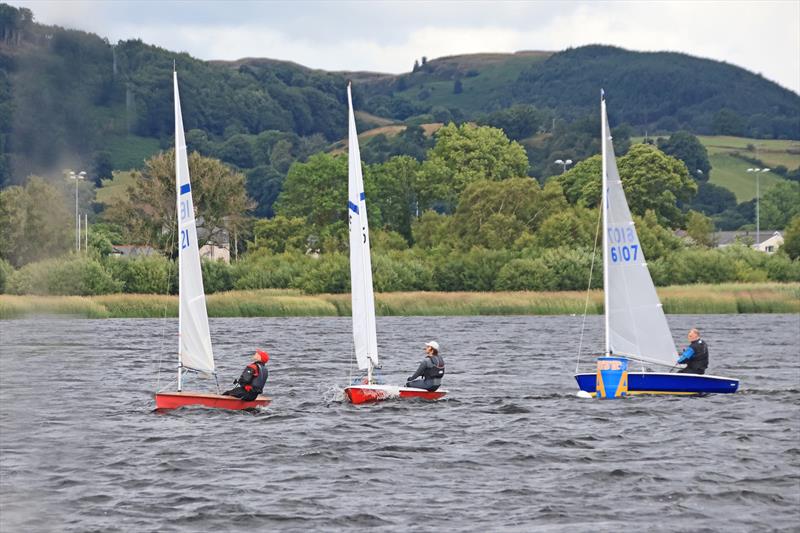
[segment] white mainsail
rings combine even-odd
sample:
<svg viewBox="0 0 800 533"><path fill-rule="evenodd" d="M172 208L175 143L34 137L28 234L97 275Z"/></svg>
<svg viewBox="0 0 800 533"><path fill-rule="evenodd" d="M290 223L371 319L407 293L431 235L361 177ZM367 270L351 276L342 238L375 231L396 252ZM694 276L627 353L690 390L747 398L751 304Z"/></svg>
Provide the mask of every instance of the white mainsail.
<svg viewBox="0 0 800 533"><path fill-rule="evenodd" d="M670 366L676 365L677 352L660 302L650 275L626 199L617 167L607 118L605 97L601 97L601 117L603 164L603 225L605 306L606 322L606 352L648 362Z"/></svg>
<svg viewBox="0 0 800 533"><path fill-rule="evenodd" d="M359 146L354 116L350 83L347 88L349 125L348 144L348 205L352 311L354 344L358 367L362 370L370 370L370 360L373 367L378 365L377 340L368 223Z"/></svg>
<svg viewBox="0 0 800 533"><path fill-rule="evenodd" d="M179 361L181 367L212 374L215 370L207 313L200 261L188 163L187 150L185 142L178 86L177 73L174 71L175 139L176 181L178 223L179 269Z"/></svg>

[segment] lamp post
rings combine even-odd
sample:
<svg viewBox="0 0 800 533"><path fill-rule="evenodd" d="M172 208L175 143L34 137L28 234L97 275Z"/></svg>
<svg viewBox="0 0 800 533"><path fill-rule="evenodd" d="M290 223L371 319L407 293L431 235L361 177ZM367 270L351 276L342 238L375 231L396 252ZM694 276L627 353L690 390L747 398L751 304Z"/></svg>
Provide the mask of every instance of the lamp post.
<svg viewBox="0 0 800 533"><path fill-rule="evenodd" d="M770 172L770 168L759 169L761 168L748 168L746 172L751 172L755 173L756 177L756 249L760 244L760 182L759 177L760 173Z"/></svg>
<svg viewBox="0 0 800 533"><path fill-rule="evenodd" d="M84 180L86 176L86 172L82 171L76 174L74 171L69 171L69 178L75 180L75 217L76 239L76 252L80 252L80 221L78 209L78 186L79 180Z"/></svg>
<svg viewBox="0 0 800 533"><path fill-rule="evenodd" d="M558 159L553 162L556 164L562 165L562 174L565 173L567 166L571 165L574 162L570 159L564 160Z"/></svg>

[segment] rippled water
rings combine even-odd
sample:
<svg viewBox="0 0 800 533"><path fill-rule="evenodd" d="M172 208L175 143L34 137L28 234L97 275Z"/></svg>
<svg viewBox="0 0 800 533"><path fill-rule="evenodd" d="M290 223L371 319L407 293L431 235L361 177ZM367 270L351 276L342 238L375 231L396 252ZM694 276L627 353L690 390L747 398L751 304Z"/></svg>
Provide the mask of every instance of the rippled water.
<svg viewBox="0 0 800 533"><path fill-rule="evenodd" d="M438 339L448 364L448 399L437 403L399 402L354 407L341 401L351 356L350 321L336 318L213 319L211 328L221 380L226 386L247 362L244 354L262 346L271 353L270 407L254 414L190 408L162 414L152 410L161 354L161 386L171 379L176 322L157 320L72 320L44 318L0 322L0 529L4 531L224 531L242 528L265 531L345 530L580 531L644 530L797 530L800 519L800 319L797 315L672 316L668 319L678 339L692 326L699 325L711 347L711 373L742 378L741 393L700 398L655 397L603 402L576 398L573 377L581 317L378 318L379 340L386 376L398 383L414 370L424 340ZM587 326L588 345L598 349L603 319L590 316Z"/></svg>

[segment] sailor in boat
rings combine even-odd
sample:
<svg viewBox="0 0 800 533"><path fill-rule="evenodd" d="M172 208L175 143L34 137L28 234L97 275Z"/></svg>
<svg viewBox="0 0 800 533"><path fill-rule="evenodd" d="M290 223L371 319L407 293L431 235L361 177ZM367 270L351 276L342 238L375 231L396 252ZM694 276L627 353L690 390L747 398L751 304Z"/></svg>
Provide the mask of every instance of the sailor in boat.
<svg viewBox="0 0 800 533"><path fill-rule="evenodd" d="M223 393L223 395L237 397L244 401L251 401L256 399L263 390L268 378L268 372L266 365L269 359L268 352L257 350L252 359L253 362L246 367L239 378L234 383L236 387Z"/></svg>
<svg viewBox="0 0 800 533"><path fill-rule="evenodd" d="M698 329L692 328L688 333L687 338L690 343L684 350L678 360L678 364L686 363L686 367L680 370L679 373L700 374L704 374L708 366L709 356L707 344L700 338L700 333Z"/></svg>
<svg viewBox="0 0 800 533"><path fill-rule="evenodd" d="M445 365L444 360L439 353L439 344L435 341L426 342L426 357L422 360L415 373L409 377L405 387L424 389L431 392L435 391L440 387L442 378L445 372Z"/></svg>

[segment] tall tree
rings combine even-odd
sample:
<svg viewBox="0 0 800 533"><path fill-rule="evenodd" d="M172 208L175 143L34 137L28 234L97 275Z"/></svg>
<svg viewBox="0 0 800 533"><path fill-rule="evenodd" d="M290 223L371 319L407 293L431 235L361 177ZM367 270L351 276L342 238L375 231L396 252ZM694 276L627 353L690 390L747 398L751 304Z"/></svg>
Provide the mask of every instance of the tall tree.
<svg viewBox="0 0 800 533"><path fill-rule="evenodd" d="M701 213L692 210L688 212L686 227L687 235L698 245L710 248L713 244L713 240L714 225L711 219Z"/></svg>
<svg viewBox="0 0 800 533"><path fill-rule="evenodd" d="M420 165L417 160L409 156L398 156L390 159L385 163L368 167L367 179L374 182L377 193L371 205L377 205L381 214L383 226L388 229L400 233L410 243L412 239L411 225L412 217L417 210L415 188L417 175Z"/></svg>
<svg viewBox="0 0 800 533"><path fill-rule="evenodd" d="M169 254L177 250L176 238L175 161L174 150L157 154L145 162L144 169L133 173L134 184L128 188L128 196L111 204L103 215L107 220L120 226L129 242L154 246ZM198 235L199 247L210 241L220 241L224 232L233 238L245 228L247 221L247 213L255 206L245 190L245 176L216 159L205 157L194 152L189 155L188 162L192 183L192 193L199 230Z"/></svg>
<svg viewBox="0 0 800 533"><path fill-rule="evenodd" d="M485 126L479 127L468 124L457 126L452 123L441 128L437 133L435 146L429 151L427 160L423 162L418 179L418 196L421 208L429 208L437 206L447 211L452 210L460 193L471 183L480 179L495 181L526 175L528 163L524 149L516 141L510 141L500 129Z"/></svg>
<svg viewBox="0 0 800 533"><path fill-rule="evenodd" d="M661 223L673 227L681 227L683 222L683 215L677 202L687 202L697 193L697 185L689 175L687 168L683 162L667 155L651 145L639 144L631 147L629 153L617 160L618 167L627 199L632 213L642 216L648 210L653 210ZM598 155L577 164L574 168L555 178L563 187L566 197L570 202L589 207L598 206L601 196L601 157Z"/></svg>
<svg viewBox="0 0 800 533"><path fill-rule="evenodd" d="M788 255L791 259L796 260L800 257L800 216L794 216L789 222L785 229L784 238L784 245L779 249Z"/></svg>
<svg viewBox="0 0 800 533"><path fill-rule="evenodd" d="M707 150L697 137L686 131L680 131L673 134L667 139L659 138L657 144L659 149L666 154L674 157L684 162L689 170L689 174L696 180L700 182L707 182L712 168L708 158L708 154Z"/></svg>
<svg viewBox="0 0 800 533"><path fill-rule="evenodd" d="M564 209L567 205L559 185L554 182L548 183L543 190L536 180L528 178L511 178L499 182L480 180L471 183L461 195L453 220L453 228L463 247L479 246L492 249L508 249L525 232L532 234L547 217Z"/></svg>
<svg viewBox="0 0 800 533"><path fill-rule="evenodd" d="M761 228L774 229L783 229L788 223L791 218L800 215L800 183L796 182L783 181L774 185L763 196L760 201L760 222Z"/></svg>
<svg viewBox="0 0 800 533"><path fill-rule="evenodd" d="M338 157L327 154L318 154L310 157L306 163L295 163L291 166L284 182L284 186L274 206L275 213L289 218L304 217L308 224L320 229L339 221L343 222L347 221L347 190L348 182L347 157ZM371 182L365 180L365 185L370 224L374 223L373 209L371 203Z"/></svg>
<svg viewBox="0 0 800 533"><path fill-rule="evenodd" d="M0 191L0 258L5 259L18 268L28 263L63 254L74 246L74 215L67 207L69 200L56 188L38 177L31 177L25 186L12 186Z"/></svg>

